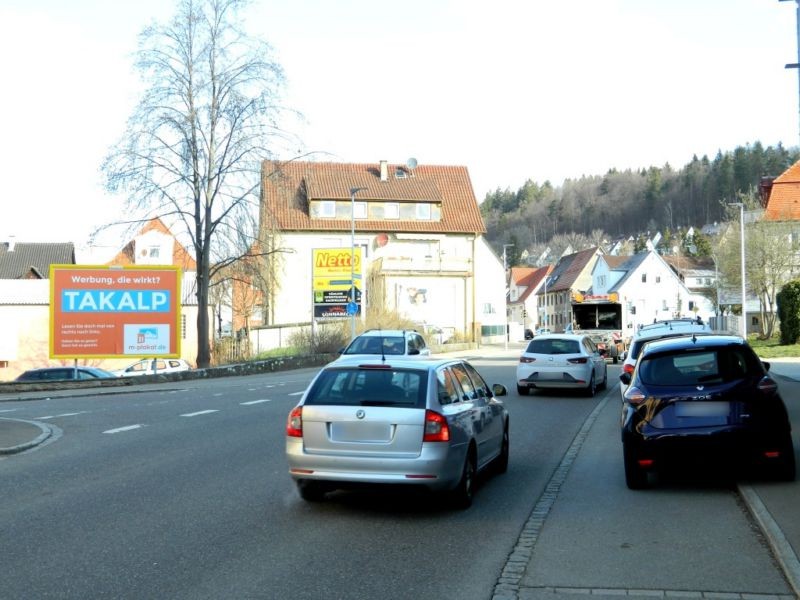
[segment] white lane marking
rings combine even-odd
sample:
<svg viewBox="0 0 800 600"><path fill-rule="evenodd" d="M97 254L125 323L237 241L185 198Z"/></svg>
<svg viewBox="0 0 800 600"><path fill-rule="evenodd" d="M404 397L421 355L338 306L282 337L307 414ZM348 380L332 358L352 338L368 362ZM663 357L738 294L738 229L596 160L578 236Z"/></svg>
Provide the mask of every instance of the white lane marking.
<svg viewBox="0 0 800 600"><path fill-rule="evenodd" d="M261 400L257 400L245 402L240 403L240 405L251 405L268 402L271 402L271 399L259 399Z"/></svg>
<svg viewBox="0 0 800 600"><path fill-rule="evenodd" d="M290 396L298 396L303 394L304 392L305 391L302 391L298 392L291 393L287 394Z"/></svg>
<svg viewBox="0 0 800 600"><path fill-rule="evenodd" d="M142 427L141 423L135 425L125 426L123 427L107 430L102 433L106 434L113 434L121 432L129 431L137 429Z"/></svg>
<svg viewBox="0 0 800 600"><path fill-rule="evenodd" d="M219 412L218 410L203 410L205 411L201 411L190 413L182 414L179 416L184 417L191 417Z"/></svg>
<svg viewBox="0 0 800 600"><path fill-rule="evenodd" d="M214 397L218 397L223 395L223 393L214 393L213 395Z"/></svg>
<svg viewBox="0 0 800 600"><path fill-rule="evenodd" d="M48 419L64 417L80 415L81 414L85 414L85 410L81 412L65 413L55 415L51 415L47 416L37 417L37 419L44 420Z"/></svg>
<svg viewBox="0 0 800 600"><path fill-rule="evenodd" d="M246 390L252 392L254 391L258 391L257 388L249 388Z"/></svg>
<svg viewBox="0 0 800 600"><path fill-rule="evenodd" d="M13 412L17 410L18 409L2 409L4 410L0 410L0 413Z"/></svg>

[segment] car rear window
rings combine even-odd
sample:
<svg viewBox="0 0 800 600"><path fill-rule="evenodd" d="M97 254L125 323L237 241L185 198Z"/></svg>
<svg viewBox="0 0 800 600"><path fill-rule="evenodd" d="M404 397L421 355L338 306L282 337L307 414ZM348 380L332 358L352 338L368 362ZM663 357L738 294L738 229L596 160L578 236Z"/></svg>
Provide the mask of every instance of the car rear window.
<svg viewBox="0 0 800 600"><path fill-rule="evenodd" d="M304 402L307 405L395 406L413 408L424 408L427 385L427 371L406 369L354 367L350 368L332 368L324 370L315 381Z"/></svg>
<svg viewBox="0 0 800 600"><path fill-rule="evenodd" d="M346 349L344 353L348 355L353 354L401 355L405 354L405 341L403 337L397 336L362 336L356 338Z"/></svg>
<svg viewBox="0 0 800 600"><path fill-rule="evenodd" d="M566 339L539 339L535 338L529 344L526 352L538 354L576 354L580 353L580 345L578 340Z"/></svg>
<svg viewBox="0 0 800 600"><path fill-rule="evenodd" d="M755 355L743 348L718 348L714 349L700 349L694 352L670 354L659 354L644 358L640 367L639 377L644 384L657 385L700 385L729 382L753 376L761 376L764 372L762 365Z"/></svg>

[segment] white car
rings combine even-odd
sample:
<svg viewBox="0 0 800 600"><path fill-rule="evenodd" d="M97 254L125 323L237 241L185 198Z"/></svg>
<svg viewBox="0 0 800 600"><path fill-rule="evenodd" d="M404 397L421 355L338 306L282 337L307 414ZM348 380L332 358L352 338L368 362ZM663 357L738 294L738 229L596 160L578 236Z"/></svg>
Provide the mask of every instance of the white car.
<svg viewBox="0 0 800 600"><path fill-rule="evenodd" d="M367 358L404 356L409 357L426 357L431 355L431 351L426 342L424 337L414 330L372 329L364 332L357 336L344 348L340 350L340 359L356 356L361 356Z"/></svg>
<svg viewBox="0 0 800 600"><path fill-rule="evenodd" d="M530 341L520 357L516 370L517 390L520 395L528 395L531 390L541 388L582 390L589 396L593 396L597 389L604 389L607 384L607 367L605 359L605 350L599 349L587 334L568 334L547 334L535 337Z"/></svg>
<svg viewBox="0 0 800 600"><path fill-rule="evenodd" d="M632 374L643 346L650 341L663 338L680 336L695 333L712 333L711 327L699 318L680 318L656 321L639 327L634 335L626 354L621 373ZM628 386L620 381L620 393L622 397Z"/></svg>
<svg viewBox="0 0 800 600"><path fill-rule="evenodd" d="M191 370L191 365L183 359L172 358L160 359L142 359L123 369L113 371L113 373L120 377L127 377L169 373L185 371Z"/></svg>

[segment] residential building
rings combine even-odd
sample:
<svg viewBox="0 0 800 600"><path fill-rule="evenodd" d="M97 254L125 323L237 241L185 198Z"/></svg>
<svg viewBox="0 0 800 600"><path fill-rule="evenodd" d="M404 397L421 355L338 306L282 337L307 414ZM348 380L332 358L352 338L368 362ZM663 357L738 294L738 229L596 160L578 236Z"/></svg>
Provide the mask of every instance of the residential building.
<svg viewBox="0 0 800 600"><path fill-rule="evenodd" d="M523 339L525 329L535 330L541 327L546 327L546 315L544 311L539 309L537 302L537 295L539 291L545 284L545 279L552 269L551 265L537 268L525 267L514 267L510 268L508 313L509 327L509 339L514 340Z"/></svg>
<svg viewBox="0 0 800 600"><path fill-rule="evenodd" d="M562 256L556 264L537 293L537 310L540 314L547 315L548 328L555 332L562 332L573 325L572 305L574 293L584 293L592 287L592 271L598 258L604 254L598 246L589 249Z"/></svg>
<svg viewBox="0 0 800 600"><path fill-rule="evenodd" d="M502 262L484 239L485 227L466 167L387 163L274 162L264 161L262 172L261 238L271 240L274 281L265 304L267 326L330 321L315 301L312 260L315 249L339 249L345 262L357 249L362 277L356 280L361 307L368 311L379 307L402 315L413 321L451 329L474 341L503 341L506 327L505 277ZM344 278L346 296L350 276Z"/></svg>

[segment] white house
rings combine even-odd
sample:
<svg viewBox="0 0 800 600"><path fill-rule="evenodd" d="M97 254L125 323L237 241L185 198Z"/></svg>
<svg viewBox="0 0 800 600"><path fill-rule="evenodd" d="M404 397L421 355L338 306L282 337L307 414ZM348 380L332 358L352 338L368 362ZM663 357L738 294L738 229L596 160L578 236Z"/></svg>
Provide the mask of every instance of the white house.
<svg viewBox="0 0 800 600"><path fill-rule="evenodd" d="M395 311L415 322L455 330L473 341L502 341L506 325L505 280L502 261L491 249L483 237L485 227L465 166L391 165L386 161L362 164L266 161L263 165L261 226L264 238L272 238L274 283L272 296L266 299L267 325L278 325L316 322L348 317L343 311L349 299L350 274L327 280L315 276L314 250L338 248L341 259L349 264L349 255L357 248L356 263L362 276L354 273L360 297L359 315L375 306ZM320 309L320 303L327 294L332 302ZM336 291L341 302L336 306Z"/></svg>

